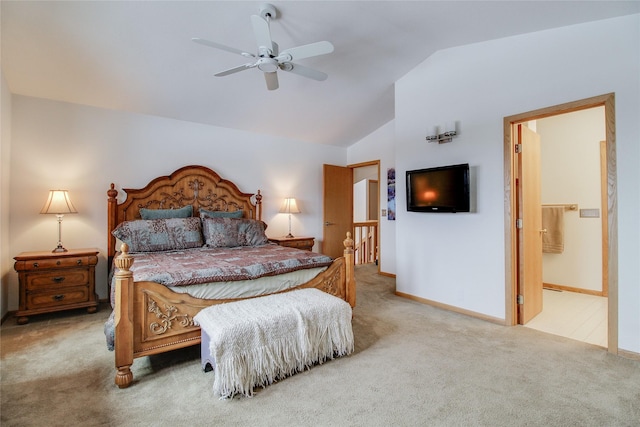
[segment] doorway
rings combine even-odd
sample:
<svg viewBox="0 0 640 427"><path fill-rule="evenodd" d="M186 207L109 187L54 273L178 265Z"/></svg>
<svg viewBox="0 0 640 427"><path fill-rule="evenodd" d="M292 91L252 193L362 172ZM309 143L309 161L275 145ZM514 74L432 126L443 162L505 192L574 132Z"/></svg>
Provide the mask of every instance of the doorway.
<svg viewBox="0 0 640 427"><path fill-rule="evenodd" d="M379 200L380 160L349 165L345 167L325 164L323 168L323 235L322 252L333 257L341 256L343 249L344 231L348 230L355 241L356 233L354 226L354 187L357 177L366 176L369 181L366 191L370 193L374 192L376 197L370 197L366 204L370 202L374 205L363 208L371 215L380 211ZM374 250L373 252L377 258L377 268L379 273L380 265L379 257L380 247L378 220L365 222L364 227L368 229L367 235L371 235L370 242L367 247Z"/></svg>
<svg viewBox="0 0 640 427"><path fill-rule="evenodd" d="M367 264L379 264L378 260L379 250L379 211L380 207L379 200L379 164L368 165L353 167L353 206L354 244L354 257L356 265Z"/></svg>
<svg viewBox="0 0 640 427"><path fill-rule="evenodd" d="M602 287L599 295L608 296L607 307L607 347L609 352L617 353L617 262L616 244L617 230L615 219L617 211L616 198L614 93L600 96L511 116L504 119L505 192L506 244L506 322L513 325L529 321L518 315L528 310L527 297L523 298L523 287L531 286L523 277L524 272L531 269L532 258L522 254L520 250L522 244L520 240L523 232L520 228L523 210L529 203L520 196L521 186L526 185L518 175L521 161L515 145L519 138L518 125L524 123L596 107L604 107L605 140L602 144L601 165L603 172L602 206L597 209L580 209L576 206L576 211L570 214L586 216L601 210L602 230ZM542 284L540 283L538 292L542 293ZM539 230L541 236L544 230L539 226ZM573 206L568 201L566 206Z"/></svg>

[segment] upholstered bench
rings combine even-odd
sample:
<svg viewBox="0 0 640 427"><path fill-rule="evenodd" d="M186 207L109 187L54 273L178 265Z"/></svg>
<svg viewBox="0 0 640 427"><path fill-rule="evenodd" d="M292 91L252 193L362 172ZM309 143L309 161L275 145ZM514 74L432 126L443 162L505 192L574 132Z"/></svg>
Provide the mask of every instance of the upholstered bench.
<svg viewBox="0 0 640 427"><path fill-rule="evenodd" d="M211 306L200 311L193 319L201 327L202 335L201 363L204 370L210 365L214 371L214 392L224 398L233 397L236 393L252 397L254 387L267 385L335 357L350 354L355 347L351 323L352 313L350 305L341 299L316 289L310 288Z"/></svg>
<svg viewBox="0 0 640 427"><path fill-rule="evenodd" d="M210 339L205 329L201 327L201 365L204 372L209 372L215 368L215 360L210 350Z"/></svg>

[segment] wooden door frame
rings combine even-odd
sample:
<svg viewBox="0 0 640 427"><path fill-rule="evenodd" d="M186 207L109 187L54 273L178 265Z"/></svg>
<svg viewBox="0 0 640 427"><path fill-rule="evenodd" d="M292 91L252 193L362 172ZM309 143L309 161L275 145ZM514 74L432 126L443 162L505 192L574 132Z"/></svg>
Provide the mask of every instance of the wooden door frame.
<svg viewBox="0 0 640 427"><path fill-rule="evenodd" d="M378 183L380 183L380 160L374 160L372 161L362 162L360 163L347 165L348 168L355 169L361 167L373 166L377 166L378 173ZM377 235L376 237L378 246L377 251L378 257L377 270L380 274L381 260L381 249L380 251L381 243L380 237L381 221L381 217L382 216L378 215L379 220L378 219ZM379 184L378 193L378 214L380 213L380 186ZM350 206L351 210L353 211L353 206ZM354 203L354 201L351 202Z"/></svg>
<svg viewBox="0 0 640 427"><path fill-rule="evenodd" d="M600 141L600 176L601 204L600 208L602 213L601 217L602 239L602 283L601 296L608 297L609 281L608 273L609 269L608 251L609 239L608 235L609 231L608 226L608 187L609 189L607 173L607 146L606 141Z"/></svg>
<svg viewBox="0 0 640 427"><path fill-rule="evenodd" d="M518 260L518 279L516 285L516 294L523 297L525 304L516 304L516 310L517 323L526 323L542 312L543 307L542 246L541 173L541 137L524 123L518 123L514 125L514 133L517 137L514 143L520 145L521 149L518 156L514 156L514 174L519 180L519 185L515 192L517 214L522 222L521 228L516 229L517 234L515 238L518 246L517 252Z"/></svg>
<svg viewBox="0 0 640 427"><path fill-rule="evenodd" d="M603 254L608 264L607 278L608 292L608 353L618 354L618 264L617 241L617 184L615 122L615 93L611 93L505 117L503 121L504 142L503 147L504 152L505 246L505 324L514 326L517 321L517 306L516 302L517 288L517 241L515 209L516 193L514 170L515 157L512 133L514 124L596 107L604 106L606 145L607 207L606 215L608 240L606 250Z"/></svg>

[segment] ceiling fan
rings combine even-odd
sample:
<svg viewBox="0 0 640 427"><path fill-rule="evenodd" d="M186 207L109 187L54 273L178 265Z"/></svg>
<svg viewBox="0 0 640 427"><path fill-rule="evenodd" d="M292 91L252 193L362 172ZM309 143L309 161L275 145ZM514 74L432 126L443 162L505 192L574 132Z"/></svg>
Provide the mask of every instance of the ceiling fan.
<svg viewBox="0 0 640 427"><path fill-rule="evenodd" d="M264 73L267 88L272 91L279 87L277 71L281 70L319 81L324 81L328 76L323 72L299 65L293 62L301 59L332 53L335 47L328 41L322 41L291 48L280 52L277 44L272 41L269 24L271 20L277 18L277 10L272 4L263 4L260 8L259 15L251 15L251 22L258 47L257 55L211 41L199 38L191 38L195 42L207 46L238 54L248 58L252 58L256 60L251 62L213 74L218 77L225 76L252 68L257 68Z"/></svg>

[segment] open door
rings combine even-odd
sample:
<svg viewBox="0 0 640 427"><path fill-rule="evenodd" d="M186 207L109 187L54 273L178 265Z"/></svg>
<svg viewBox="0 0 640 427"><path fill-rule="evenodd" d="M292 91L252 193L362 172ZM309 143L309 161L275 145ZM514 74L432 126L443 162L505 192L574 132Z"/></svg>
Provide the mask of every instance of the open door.
<svg viewBox="0 0 640 427"><path fill-rule="evenodd" d="M517 180L522 179L518 169L521 155L514 154L514 142L517 137L517 124L529 121L585 109L604 106L606 137L603 146L602 169L602 195L603 227L603 273L607 276L605 281L608 295L607 320L608 327L607 336L607 348L609 353L619 354L618 341L618 267L617 193L616 135L615 93L601 95L504 117L505 203L506 271L505 291L506 299L505 311L507 324L523 323L520 316L520 307L516 302L516 295L520 294L520 274L522 258L517 254L520 241L519 230L515 228L516 220L521 218L518 207L521 203ZM526 309L527 301L525 296L524 301Z"/></svg>
<svg viewBox="0 0 640 427"><path fill-rule="evenodd" d="M518 324L525 324L536 316L542 311L543 299L542 260L542 232L541 184L540 136L523 124L517 124L516 137L518 177L516 182L518 219L517 232L518 240L517 245L518 255L518 299L517 303L518 311Z"/></svg>
<svg viewBox="0 0 640 427"><path fill-rule="evenodd" d="M351 168L324 164L323 169L323 234L322 253L333 258L337 258L343 256L344 250L343 242L346 236L346 232L353 232L353 172Z"/></svg>

